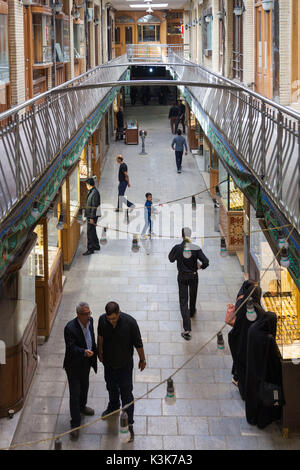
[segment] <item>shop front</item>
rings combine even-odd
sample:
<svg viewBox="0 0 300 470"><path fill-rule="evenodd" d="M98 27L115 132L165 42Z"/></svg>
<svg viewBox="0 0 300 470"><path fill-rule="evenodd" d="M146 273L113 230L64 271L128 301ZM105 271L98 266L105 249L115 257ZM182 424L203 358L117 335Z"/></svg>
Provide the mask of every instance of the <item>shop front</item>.
<svg viewBox="0 0 300 470"><path fill-rule="evenodd" d="M27 242L10 267L5 277L0 284L0 418L9 416L9 410L16 413L22 407L35 371L37 366L37 316L35 286L35 256L36 234L31 234Z"/></svg>
<svg viewBox="0 0 300 470"><path fill-rule="evenodd" d="M80 186L80 207L83 208L85 207L87 192L86 184L85 182L87 178L94 177L96 178L96 184L99 184L100 180L101 172L101 133L99 126L88 140L80 156L79 166Z"/></svg>
<svg viewBox="0 0 300 470"><path fill-rule="evenodd" d="M289 244L283 239L277 247L272 242L267 231L263 231L264 227L263 222L255 218L255 211L251 207L250 214L250 223L251 231L250 235L249 272L249 277L256 281L260 281L263 297L263 305L266 311L276 312L277 320L277 327L276 340L282 359L283 388L285 403L283 408L282 423L284 434L300 431L300 404L299 400L300 378L300 292L288 270L288 263L283 256L277 257L280 245Z"/></svg>
<svg viewBox="0 0 300 470"><path fill-rule="evenodd" d="M62 278L62 261L61 232L58 228L58 223L61 211L61 196L58 196L52 206L45 216L39 221L34 230L37 236L34 259L36 278L37 327L38 327L38 335L42 336L49 337L54 320L61 300L63 287Z"/></svg>
<svg viewBox="0 0 300 470"><path fill-rule="evenodd" d="M220 196L219 200L220 204L220 226L219 224L221 235L225 238L226 248L229 253L236 253L238 254L243 252L244 239L243 235L244 215L244 196L240 189L236 185L231 177L219 159L219 180L220 182L219 186Z"/></svg>

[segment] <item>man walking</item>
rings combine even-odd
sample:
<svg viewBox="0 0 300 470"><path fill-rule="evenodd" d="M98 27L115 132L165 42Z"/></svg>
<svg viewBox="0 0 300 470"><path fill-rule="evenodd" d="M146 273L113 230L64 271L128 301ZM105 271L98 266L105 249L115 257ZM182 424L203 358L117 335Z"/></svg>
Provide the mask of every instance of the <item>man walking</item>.
<svg viewBox="0 0 300 470"><path fill-rule="evenodd" d="M96 229L98 217L97 214L97 209L100 205L100 196L99 192L95 187L95 182L93 178L86 179L86 185L88 190L86 202L85 215L87 219L87 251L83 253L84 256L88 255L93 254L95 250L99 251L100 249L99 239L98 238Z"/></svg>
<svg viewBox="0 0 300 470"><path fill-rule="evenodd" d="M122 155L117 155L117 162L120 164L118 176L119 181L118 190L118 203L117 207L116 212L120 212L120 203L121 205L121 209L123 204L124 199L126 199L127 208L128 206L132 211L135 207L135 205L129 201L126 197L124 197L127 186L130 187L130 185L127 165L126 164L123 160L123 159Z"/></svg>
<svg viewBox="0 0 300 470"><path fill-rule="evenodd" d="M131 403L134 399L132 392L133 388L133 382L132 378L133 370L133 352L135 347L139 356L139 368L142 372L146 365L145 356L140 331L136 320L131 316L120 311L119 305L115 302L109 302L105 308L106 314L100 315L98 326L98 350L99 360L104 364L104 376L109 396L109 401L107 409L102 413L102 417L120 408L120 395L123 409L126 404ZM129 430L131 436L130 441L134 440L133 422L134 404L131 404L126 410L128 417Z"/></svg>
<svg viewBox="0 0 300 470"><path fill-rule="evenodd" d="M178 107L177 107L176 103L170 108L168 117L170 120L170 125L172 134L175 134L176 130L176 124L179 111Z"/></svg>
<svg viewBox="0 0 300 470"><path fill-rule="evenodd" d="M187 147L186 138L181 135L181 131L179 128L177 131L177 136L173 138L173 140L171 146L174 151L175 149L175 156L177 168L177 173L181 173L182 162L182 158L184 147L185 149L185 155L187 155Z"/></svg>
<svg viewBox="0 0 300 470"><path fill-rule="evenodd" d="M179 123L182 122L183 134L185 134L185 106L181 100L179 100L178 105L178 112L176 124L175 130L175 134L177 132Z"/></svg>
<svg viewBox="0 0 300 470"><path fill-rule="evenodd" d="M187 227L182 229L182 234L183 242L173 247L169 254L169 261L173 263L173 262L177 261L179 294L179 300L181 313L183 321L183 331L181 335L184 339L189 340L191 339L191 318L196 314L196 304L198 284L198 278L197 269L202 269L206 269L209 264L209 261L199 247L195 245L191 245L190 236L191 238L191 229ZM203 264L198 268L198 259ZM188 299L189 301L190 308L188 308Z"/></svg>
<svg viewBox="0 0 300 470"><path fill-rule="evenodd" d="M77 317L68 323L64 330L64 334L66 349L63 367L66 371L69 385L70 399L71 429L79 427L81 423L81 414L90 416L94 415L94 411L91 407L86 406L89 386L89 376L91 366L97 373L97 347L95 341L93 321L88 303L84 302L80 302L76 308ZM71 439L77 439L79 435L79 430L75 430L70 433Z"/></svg>

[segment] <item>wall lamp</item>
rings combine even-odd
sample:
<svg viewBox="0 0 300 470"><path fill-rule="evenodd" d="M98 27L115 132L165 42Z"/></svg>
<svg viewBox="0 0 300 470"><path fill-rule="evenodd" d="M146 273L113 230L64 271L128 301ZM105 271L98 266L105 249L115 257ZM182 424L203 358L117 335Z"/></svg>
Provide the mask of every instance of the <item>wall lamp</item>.
<svg viewBox="0 0 300 470"><path fill-rule="evenodd" d="M262 6L265 12L266 11L268 13L272 10L274 9L274 0L263 0L262 2Z"/></svg>
<svg viewBox="0 0 300 470"><path fill-rule="evenodd" d="M205 21L206 23L210 23L213 19L213 15L209 14L210 15L205 16Z"/></svg>

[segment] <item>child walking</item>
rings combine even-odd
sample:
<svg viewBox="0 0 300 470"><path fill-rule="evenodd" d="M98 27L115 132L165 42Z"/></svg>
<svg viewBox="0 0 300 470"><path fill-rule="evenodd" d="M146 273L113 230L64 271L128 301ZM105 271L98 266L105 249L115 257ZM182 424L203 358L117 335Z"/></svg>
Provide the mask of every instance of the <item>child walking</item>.
<svg viewBox="0 0 300 470"><path fill-rule="evenodd" d="M153 216L154 212L154 208L152 208L152 194L148 191L145 195L146 199L144 212L145 224L141 234L145 239L147 237L146 232L148 228L150 236L153 235L152 226Z"/></svg>

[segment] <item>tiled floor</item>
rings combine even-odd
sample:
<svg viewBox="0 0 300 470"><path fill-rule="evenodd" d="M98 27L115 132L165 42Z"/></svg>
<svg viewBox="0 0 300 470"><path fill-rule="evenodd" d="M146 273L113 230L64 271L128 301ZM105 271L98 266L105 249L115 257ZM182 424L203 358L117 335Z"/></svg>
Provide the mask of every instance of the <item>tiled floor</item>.
<svg viewBox="0 0 300 470"><path fill-rule="evenodd" d="M134 372L134 396L140 397L174 372L222 327L227 303L233 301L244 278L236 256L220 257L219 239L210 238L205 240L203 249L210 260L210 267L199 274L198 314L192 321L192 339L189 343L180 337L181 319L179 308L175 265L169 263L167 254L177 240L165 238L144 241L138 253L131 251L132 234L126 239L126 232L137 232L133 214L129 226L123 223L124 215L103 209L104 218L99 221L100 225L119 226L123 239L116 239L116 232L108 230L108 243L101 248L101 252L88 257L81 257L86 245L86 236L83 232L78 250L70 271L66 273L67 279L61 304L49 341L39 347L40 363L13 442L38 441L69 430L68 386L62 365L64 356L63 330L66 323L75 316L75 306L80 301L89 301L96 325L107 301L114 300L120 304L121 310L133 315L139 323L147 357L147 367L142 373L136 368ZM100 421L82 430L78 442L72 442L67 434L62 440L63 449L291 449L300 449L300 439L283 439L277 424L270 425L263 431L246 423L243 403L236 388L231 383L231 360L227 342L228 327L224 329L225 349L218 351L215 338L181 370L174 377L177 401L172 407L165 403L166 384L161 385L145 398L135 402L135 442L121 446L118 437L118 417ZM182 175L176 172L166 107L150 107L131 109L128 116L138 118L141 127L149 132L146 141L147 156L139 156L140 146L127 146L122 143L112 143L101 181L100 189L103 207L116 204L118 166L115 160L115 154L122 152L128 165L131 185L127 195L139 208L143 205L145 191L151 191L155 202L163 202L199 192L205 189L204 181L191 154L184 158ZM88 404L95 408L95 417L85 418L85 423L99 418L107 403L107 393L104 382L102 364L97 375L91 372ZM200 232L206 235L218 235L214 230L214 210L210 196L205 192L197 197ZM51 440L29 445L24 449L49 449L53 444ZM180 237L181 222L176 208L173 220L174 234ZM186 226L195 223L195 214L191 219L184 222ZM159 229L157 220L153 230L158 233ZM163 230L169 226L163 217ZM190 207L191 199L187 198L186 208ZM168 206L164 205L161 209L164 215Z"/></svg>

